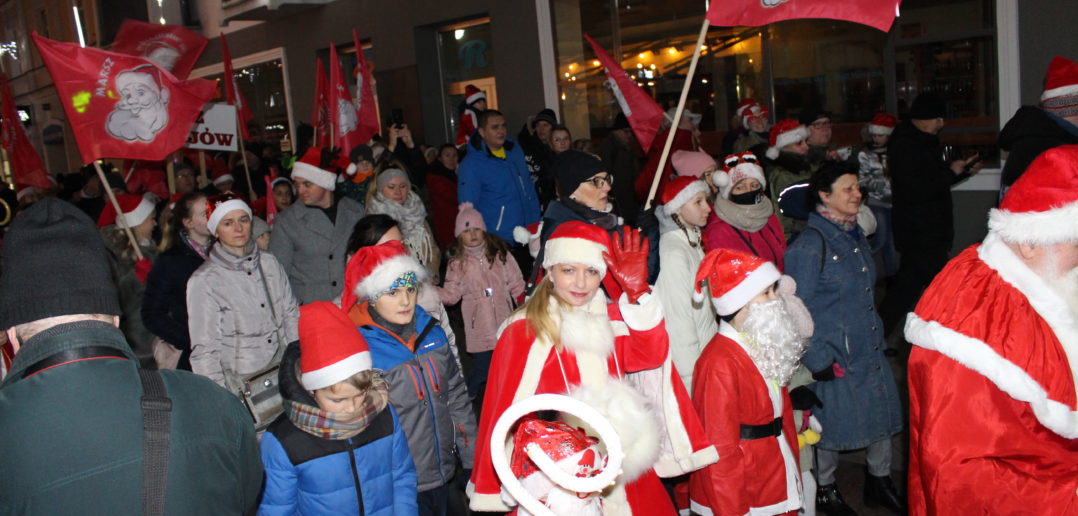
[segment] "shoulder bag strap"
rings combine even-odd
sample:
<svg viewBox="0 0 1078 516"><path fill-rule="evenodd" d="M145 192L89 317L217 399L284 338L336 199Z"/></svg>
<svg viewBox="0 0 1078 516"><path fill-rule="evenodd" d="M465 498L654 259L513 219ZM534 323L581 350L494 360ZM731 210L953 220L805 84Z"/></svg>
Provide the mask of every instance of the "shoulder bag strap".
<svg viewBox="0 0 1078 516"><path fill-rule="evenodd" d="M138 371L143 390L141 405L144 427L143 460L142 513L145 516L156 516L165 514L165 499L170 447L170 420L172 404L159 371L139 368Z"/></svg>
<svg viewBox="0 0 1078 516"><path fill-rule="evenodd" d="M270 363L278 361L282 355L286 344L280 333L281 329L281 325L279 324L272 297L270 293L261 263L261 257L260 255L257 265L266 299L271 312L272 319L275 329L275 334L277 341L277 349Z"/></svg>

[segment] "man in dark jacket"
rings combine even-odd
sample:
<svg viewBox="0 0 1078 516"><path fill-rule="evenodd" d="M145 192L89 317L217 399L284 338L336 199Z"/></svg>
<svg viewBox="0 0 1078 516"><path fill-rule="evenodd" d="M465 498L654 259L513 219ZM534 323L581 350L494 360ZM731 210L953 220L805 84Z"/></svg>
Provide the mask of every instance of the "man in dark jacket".
<svg viewBox="0 0 1078 516"><path fill-rule="evenodd" d="M911 106L910 119L902 122L893 132L888 149L892 179L894 237L897 250L902 254L893 289L889 290L880 307L885 337L895 328L900 326L924 289L947 262L954 238L951 187L979 171L981 165L976 155L964 160L945 161L938 133L943 129L946 106L942 97L932 93L921 93Z"/></svg>
<svg viewBox="0 0 1078 516"><path fill-rule="evenodd" d="M1050 64L1045 81L1046 85L1039 106L1022 106L1004 126L999 137L999 146L1009 153L1002 170L1000 199L1005 192L1022 174L1031 162L1044 151L1058 146L1078 143L1078 64L1057 55Z"/></svg>
<svg viewBox="0 0 1078 516"><path fill-rule="evenodd" d="M557 118L553 109L545 108L527 121L521 129L517 136L517 140L523 149L526 163L536 188L540 203L540 208L542 211L555 196L553 176L549 168L554 155L550 145L553 129L557 124Z"/></svg>
<svg viewBox="0 0 1078 516"><path fill-rule="evenodd" d="M601 145L598 152L605 168L613 175L614 183L612 189L614 201L618 207L618 211L629 225L635 225L637 213L640 206L635 194L633 187L636 177L640 172L640 161L634 152L632 146L633 134L625 115L619 112L607 137Z"/></svg>
<svg viewBox="0 0 1078 516"><path fill-rule="evenodd" d="M142 514L144 475L144 395L136 358L117 327L119 307L104 248L92 222L73 205L48 197L18 216L8 232L3 252L4 273L0 280L0 327L4 327L16 353L12 367L0 387L0 472L0 514ZM159 371L170 403L167 472L163 494L165 511L170 514L242 514L257 502L262 480L262 470L251 420L237 399L208 380L184 371Z"/></svg>

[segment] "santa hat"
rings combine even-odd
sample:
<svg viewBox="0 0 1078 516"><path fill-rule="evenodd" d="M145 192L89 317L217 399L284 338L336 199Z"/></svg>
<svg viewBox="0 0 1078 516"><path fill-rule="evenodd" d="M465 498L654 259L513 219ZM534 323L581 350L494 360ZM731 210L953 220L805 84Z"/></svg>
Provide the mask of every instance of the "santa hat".
<svg viewBox="0 0 1078 516"><path fill-rule="evenodd" d="M664 212L669 216L673 216L679 209L690 201L693 197L699 193L710 194L710 189L706 183L692 176L681 176L673 179L667 183L664 187L660 200L663 205Z"/></svg>
<svg viewBox="0 0 1078 516"><path fill-rule="evenodd" d="M177 202L186 194L182 192L176 192L169 197L168 203L168 207L170 210L174 209Z"/></svg>
<svg viewBox="0 0 1078 516"><path fill-rule="evenodd" d="M248 216L252 216L252 210L244 201L231 195L219 195L209 198L206 206L207 214L207 228L211 234L216 234L216 229L224 216L233 211L244 211Z"/></svg>
<svg viewBox="0 0 1078 516"><path fill-rule="evenodd" d="M725 316L736 313L755 297L780 279L781 275L774 264L754 255L739 251L727 249L716 249L707 254L700 265L695 279L693 299L697 302L703 302L702 281L707 281L711 299L718 315Z"/></svg>
<svg viewBox="0 0 1078 516"><path fill-rule="evenodd" d="M687 109L683 109L681 121L679 123L679 129L690 129L693 127L698 126L702 118L702 114L693 113ZM663 126L669 126L676 113L676 107L671 107L666 112L667 117L664 117ZM691 127L686 125L687 123L691 123Z"/></svg>
<svg viewBox="0 0 1078 516"><path fill-rule="evenodd" d="M234 176L229 171L225 162L221 160L213 160L211 165L212 173L212 183L216 186L226 181L234 181Z"/></svg>
<svg viewBox="0 0 1078 516"><path fill-rule="evenodd" d="M991 209L989 216L989 230L1001 237L1004 241L1015 244L1047 245L1078 240L1078 225L1073 221L1078 220L1078 145L1066 145L1047 150L1035 159L1021 176L1007 191L998 209Z"/></svg>
<svg viewBox="0 0 1078 516"><path fill-rule="evenodd" d="M32 195L39 195L44 193L42 189L32 186L25 186L18 190L16 195L16 199L19 203L24 199L22 198Z"/></svg>
<svg viewBox="0 0 1078 516"><path fill-rule="evenodd" d="M336 173L320 168L321 161L322 149L317 147L312 147L307 150L302 158L293 165L292 174L292 178L302 178L329 191L334 191L337 177Z"/></svg>
<svg viewBox="0 0 1078 516"><path fill-rule="evenodd" d="M759 104L755 99L751 98L745 98L738 103L735 110L735 114L739 117L743 117L745 112L754 106L758 106Z"/></svg>
<svg viewBox="0 0 1078 516"><path fill-rule="evenodd" d="M298 327L299 332L301 383L306 390L313 391L329 387L345 380L358 373L372 368L372 361L368 346L355 325L349 318L345 312L331 302L318 301L300 307Z"/></svg>
<svg viewBox="0 0 1078 516"><path fill-rule="evenodd" d="M1063 117L1078 115L1078 66L1075 62L1057 55L1051 62L1046 73L1044 90L1041 97L1041 106L1046 110L1058 116Z"/></svg>
<svg viewBox="0 0 1078 516"><path fill-rule="evenodd" d="M543 227L543 222L539 221L526 226L516 226L513 231L514 241L523 245L527 245L533 259L537 256L540 246L539 238Z"/></svg>
<svg viewBox="0 0 1078 516"><path fill-rule="evenodd" d="M127 227L133 228L140 224L153 214L155 206L153 201L147 195L123 194L117 194L116 198L123 213L123 219L126 223ZM102 228L109 225L121 223L117 220L116 212L111 202L107 202L98 219L98 227Z"/></svg>
<svg viewBox="0 0 1078 516"><path fill-rule="evenodd" d="M741 115L741 120L743 127L748 127L749 120L753 118L760 117L766 118L769 113L768 107L757 104L747 108Z"/></svg>
<svg viewBox="0 0 1078 516"><path fill-rule="evenodd" d="M885 112L881 112L874 115L867 128L870 135L890 135L896 126L897 124L897 118Z"/></svg>
<svg viewBox="0 0 1078 516"><path fill-rule="evenodd" d="M466 202L459 205L458 212L455 223L454 237L458 237L464 232L473 228L479 228L486 232L486 226L481 215L470 202Z"/></svg>
<svg viewBox="0 0 1078 516"><path fill-rule="evenodd" d="M713 183L719 188L721 197L727 200L734 185L744 179L751 178L756 179L762 187L766 187L766 181L763 169L758 165L756 156L751 152L731 155L724 160L724 170L716 171L712 176Z"/></svg>
<svg viewBox="0 0 1078 516"><path fill-rule="evenodd" d="M392 240L378 245L363 247L358 250L347 263L344 279L345 284L341 304L342 308L346 310L360 300L373 300L390 288L397 279L410 272L415 274L420 283L428 277L427 269L411 256L400 241Z"/></svg>
<svg viewBox="0 0 1078 516"><path fill-rule="evenodd" d="M581 430L560 421L551 422L529 417L519 423L513 438L513 451L510 461L510 468L517 478L522 480L536 473L542 474L542 470L529 458L528 449L530 444L536 444L548 458L560 465L573 466L569 472L575 476L578 472L576 466L583 466L585 471L579 472L585 477L595 476L602 468L603 458L596 438L588 436Z"/></svg>
<svg viewBox="0 0 1078 516"><path fill-rule="evenodd" d="M702 178L702 174L710 169L713 170L717 168L717 164L713 158L705 152L697 151L691 151L682 149L674 152L671 157L671 163L675 170L678 176L690 176L696 178Z"/></svg>
<svg viewBox="0 0 1078 516"><path fill-rule="evenodd" d="M809 134L808 129L802 125L796 120L791 118L787 118L775 124L770 130L769 145L766 155L769 159L777 159L781 149L788 145L796 143L808 138Z"/></svg>
<svg viewBox="0 0 1078 516"><path fill-rule="evenodd" d="M484 92L474 85L468 84L465 88L465 104L469 106L480 100L485 100L486 96Z"/></svg>
<svg viewBox="0 0 1078 516"><path fill-rule="evenodd" d="M570 221L560 225L554 230L545 243L544 256L542 267L546 269L559 264L582 264L599 270L601 276L605 276L606 264L603 254L610 252L610 238L607 232L598 226L579 221Z"/></svg>

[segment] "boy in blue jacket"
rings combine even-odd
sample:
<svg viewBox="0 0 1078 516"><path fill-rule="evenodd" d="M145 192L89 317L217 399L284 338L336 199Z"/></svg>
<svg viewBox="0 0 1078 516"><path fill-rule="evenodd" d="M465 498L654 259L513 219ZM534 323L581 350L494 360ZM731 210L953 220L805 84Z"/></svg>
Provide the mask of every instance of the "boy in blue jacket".
<svg viewBox="0 0 1078 516"><path fill-rule="evenodd" d="M288 346L282 359L279 377L285 412L271 424L261 441L261 452L267 478L258 515L330 515L356 514L371 516L416 515L416 472L405 437L395 412L389 404L389 388L385 380L372 369L371 355L365 341L344 312L330 302L316 302L300 308L299 328L300 342Z"/></svg>

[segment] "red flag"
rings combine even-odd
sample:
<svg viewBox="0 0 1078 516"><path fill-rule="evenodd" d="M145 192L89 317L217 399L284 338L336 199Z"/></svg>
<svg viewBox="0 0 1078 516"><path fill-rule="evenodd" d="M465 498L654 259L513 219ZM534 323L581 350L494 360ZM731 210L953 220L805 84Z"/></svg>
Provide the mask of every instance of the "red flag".
<svg viewBox="0 0 1078 516"><path fill-rule="evenodd" d="M372 75L366 61L364 53L355 29L353 28L353 38L356 51L356 73L357 87L356 96L358 119L358 129L359 133L357 140L363 143L369 141L379 130L379 124L373 91ZM350 151L349 147L346 152Z"/></svg>
<svg viewBox="0 0 1078 516"><path fill-rule="evenodd" d="M17 113L13 97L10 91L6 75L0 75L0 81L2 109L0 116L0 144L7 151L11 164L12 173L17 186L31 186L46 190L52 187L52 183L48 179L41 159L27 138Z"/></svg>
<svg viewBox="0 0 1078 516"><path fill-rule="evenodd" d="M266 196L264 197L266 205L266 222L271 227L273 226L278 212L275 201L275 196L273 192L273 182L278 177L276 167L270 167L270 173L264 177L266 189Z"/></svg>
<svg viewBox="0 0 1078 516"><path fill-rule="evenodd" d="M111 46L110 50L114 52L142 57L169 71L179 79L186 79L209 41L203 36L180 26L155 24L129 19L124 19Z"/></svg>
<svg viewBox="0 0 1078 516"><path fill-rule="evenodd" d="M784 20L808 18L821 18L851 21L869 26L885 32L889 30L897 14L901 0L848 0L844 1L826 0L711 0L706 19L713 25L722 26L759 26Z"/></svg>
<svg viewBox="0 0 1078 516"><path fill-rule="evenodd" d="M630 125L638 141L645 152L649 150L657 132L661 126L665 115L663 111L654 99L629 77L620 64L604 51L589 35L585 34L584 37L592 47L597 58L605 69L609 85Z"/></svg>
<svg viewBox="0 0 1078 516"><path fill-rule="evenodd" d="M247 103L239 89L236 81L232 66L231 58L224 33L221 33L220 37L222 48L223 70L223 77L225 88L226 102L230 105L236 106L237 112L239 129L242 139L249 140L248 124L253 118L253 114L250 110Z"/></svg>
<svg viewBox="0 0 1078 516"><path fill-rule="evenodd" d="M353 147L366 143L370 139L364 140L360 139L358 112L351 96L341 68L335 45L330 44L330 75L329 92L330 118L332 122L334 134L332 141L332 146L343 149L346 156Z"/></svg>
<svg viewBox="0 0 1078 516"><path fill-rule="evenodd" d="M204 79L181 80L143 58L109 52L72 43L57 42L40 36L35 32L32 36L51 76L75 137L83 162L88 163L100 158L125 158L155 161L164 159L167 155L183 146L204 105L214 95L215 83Z"/></svg>
<svg viewBox="0 0 1078 516"><path fill-rule="evenodd" d="M320 58L316 58L316 82L312 116L312 124L314 128L316 146L329 146L330 125L329 94L323 63Z"/></svg>

